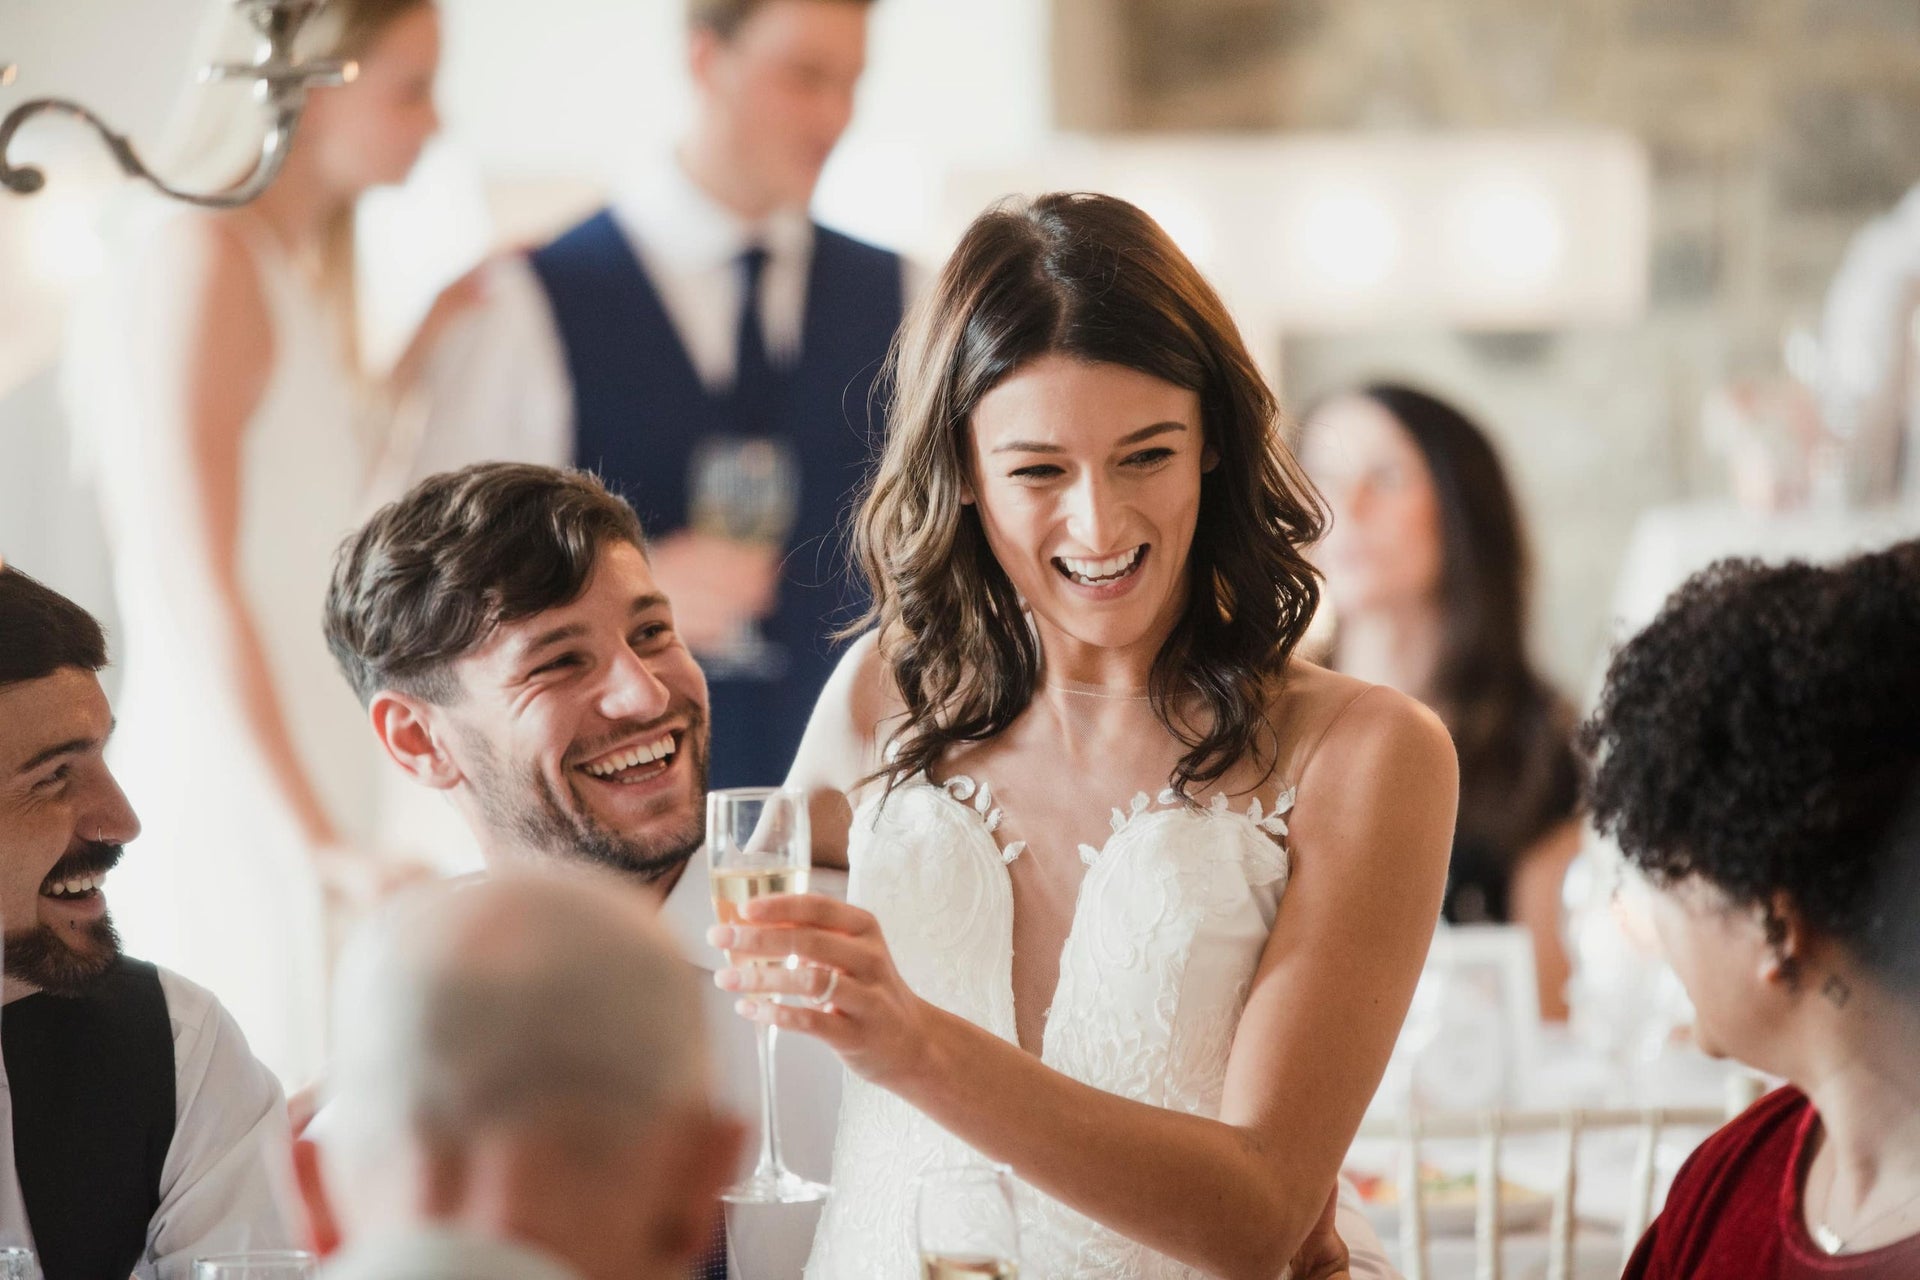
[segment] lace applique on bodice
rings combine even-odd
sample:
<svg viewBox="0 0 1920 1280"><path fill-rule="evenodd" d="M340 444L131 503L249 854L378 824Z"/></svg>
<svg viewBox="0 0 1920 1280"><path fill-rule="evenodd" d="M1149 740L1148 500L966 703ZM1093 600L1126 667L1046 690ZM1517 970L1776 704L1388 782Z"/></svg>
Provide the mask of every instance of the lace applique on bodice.
<svg viewBox="0 0 1920 1280"><path fill-rule="evenodd" d="M1114 809L1106 842L1079 847L1088 869L1079 892L1042 1041L1042 1061L1082 1082L1131 1099L1209 1117L1218 1115L1227 1059L1255 968L1273 926L1290 867L1285 844L1291 789L1266 806L1257 798L1242 808L1221 795L1199 805L1170 790ZM1023 855L1024 843L997 844L1001 815L987 783L959 777L937 784L921 776L859 806L849 838L849 900L876 915L904 980L922 997L1012 1042L1017 1041L1012 986L1013 892L1006 865ZM918 1274L912 1223L913 1178L936 1167L979 1160L970 1148L897 1097L848 1073L835 1145L833 1186L806 1273L809 1280L910 1280ZM1023 1186L1022 1273L1050 1279L1180 1280L1201 1275Z"/></svg>

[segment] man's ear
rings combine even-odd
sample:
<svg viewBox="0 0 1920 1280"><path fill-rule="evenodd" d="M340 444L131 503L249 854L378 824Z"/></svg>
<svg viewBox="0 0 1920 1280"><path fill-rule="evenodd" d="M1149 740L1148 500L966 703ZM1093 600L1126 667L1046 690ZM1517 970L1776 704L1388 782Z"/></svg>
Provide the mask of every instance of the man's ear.
<svg viewBox="0 0 1920 1280"><path fill-rule="evenodd" d="M687 68L690 79L696 90L704 93L710 90L716 62L726 52L727 42L719 33L704 25L696 25L689 30L687 40Z"/></svg>
<svg viewBox="0 0 1920 1280"><path fill-rule="evenodd" d="M342 1235L326 1189L320 1149L312 1139L302 1137L294 1140L291 1154L296 1187L306 1216L309 1239L315 1252L325 1258L338 1250L342 1243Z"/></svg>
<svg viewBox="0 0 1920 1280"><path fill-rule="evenodd" d="M388 756L417 783L436 789L450 789L463 781L463 774L447 749L447 727L431 706L418 698L389 690L380 690L369 703L368 712L375 733Z"/></svg>

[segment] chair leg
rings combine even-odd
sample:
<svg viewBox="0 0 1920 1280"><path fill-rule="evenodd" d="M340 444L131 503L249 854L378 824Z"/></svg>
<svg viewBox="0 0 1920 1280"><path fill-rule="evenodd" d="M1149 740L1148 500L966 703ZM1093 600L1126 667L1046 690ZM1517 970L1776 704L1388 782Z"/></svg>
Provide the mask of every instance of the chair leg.
<svg viewBox="0 0 1920 1280"><path fill-rule="evenodd" d="M1400 1149L1401 1159L1398 1179L1400 1195L1399 1239L1402 1265L1407 1280L1427 1280L1429 1271L1426 1233L1420 1174L1420 1139L1418 1121L1410 1115L1404 1129Z"/></svg>
<svg viewBox="0 0 1920 1280"><path fill-rule="evenodd" d="M1649 1108L1644 1114L1629 1193L1627 1211L1623 1222L1621 1267L1623 1271L1650 1220L1657 1155L1664 1118L1659 1108Z"/></svg>
<svg viewBox="0 0 1920 1280"><path fill-rule="evenodd" d="M1576 1216L1578 1151L1582 1117L1578 1109L1567 1113L1562 1123L1566 1139L1561 1181L1552 1210L1548 1280L1572 1280L1574 1244L1577 1227Z"/></svg>
<svg viewBox="0 0 1920 1280"><path fill-rule="evenodd" d="M1501 1280L1503 1235L1501 1181L1501 1152L1503 1121L1499 1111L1484 1115L1476 1180L1476 1237L1477 1251L1476 1280Z"/></svg>

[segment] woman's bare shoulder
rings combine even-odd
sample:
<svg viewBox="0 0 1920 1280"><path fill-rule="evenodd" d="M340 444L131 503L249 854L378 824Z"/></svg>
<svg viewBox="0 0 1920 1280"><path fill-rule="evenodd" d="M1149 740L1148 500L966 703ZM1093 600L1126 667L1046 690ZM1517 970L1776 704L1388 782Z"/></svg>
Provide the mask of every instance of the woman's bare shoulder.
<svg viewBox="0 0 1920 1280"><path fill-rule="evenodd" d="M1405 753L1410 759L1446 757L1450 768L1453 754L1450 736L1436 714L1418 700L1387 686L1375 684L1296 658L1270 693L1267 710L1277 738L1281 772L1290 779L1301 780L1316 763L1348 762Z"/></svg>
<svg viewBox="0 0 1920 1280"><path fill-rule="evenodd" d="M884 741L883 727L896 722L905 712L905 703L900 693L880 632L876 629L862 634L850 646L839 665L846 678L849 712L857 723L867 727L868 735L878 742Z"/></svg>

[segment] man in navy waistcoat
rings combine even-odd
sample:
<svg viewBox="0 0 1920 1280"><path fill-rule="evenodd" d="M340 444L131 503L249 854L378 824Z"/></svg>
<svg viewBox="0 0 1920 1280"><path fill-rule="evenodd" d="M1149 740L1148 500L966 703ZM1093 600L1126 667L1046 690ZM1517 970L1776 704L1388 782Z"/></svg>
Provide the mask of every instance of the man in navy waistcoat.
<svg viewBox="0 0 1920 1280"><path fill-rule="evenodd" d="M821 171L850 119L864 62L870 0L689 0L689 67L697 98L696 117L673 157L546 246L495 262L483 276L483 302L449 333L427 369L430 411L413 471L418 476L488 458L571 464L594 470L631 501L652 536L653 571L676 605L676 623L706 667L712 696L712 786L772 784L783 780L835 655L834 632L857 617L865 600L848 566L844 527L883 425L877 376L901 317L907 282L900 257L813 223L807 211Z"/></svg>

